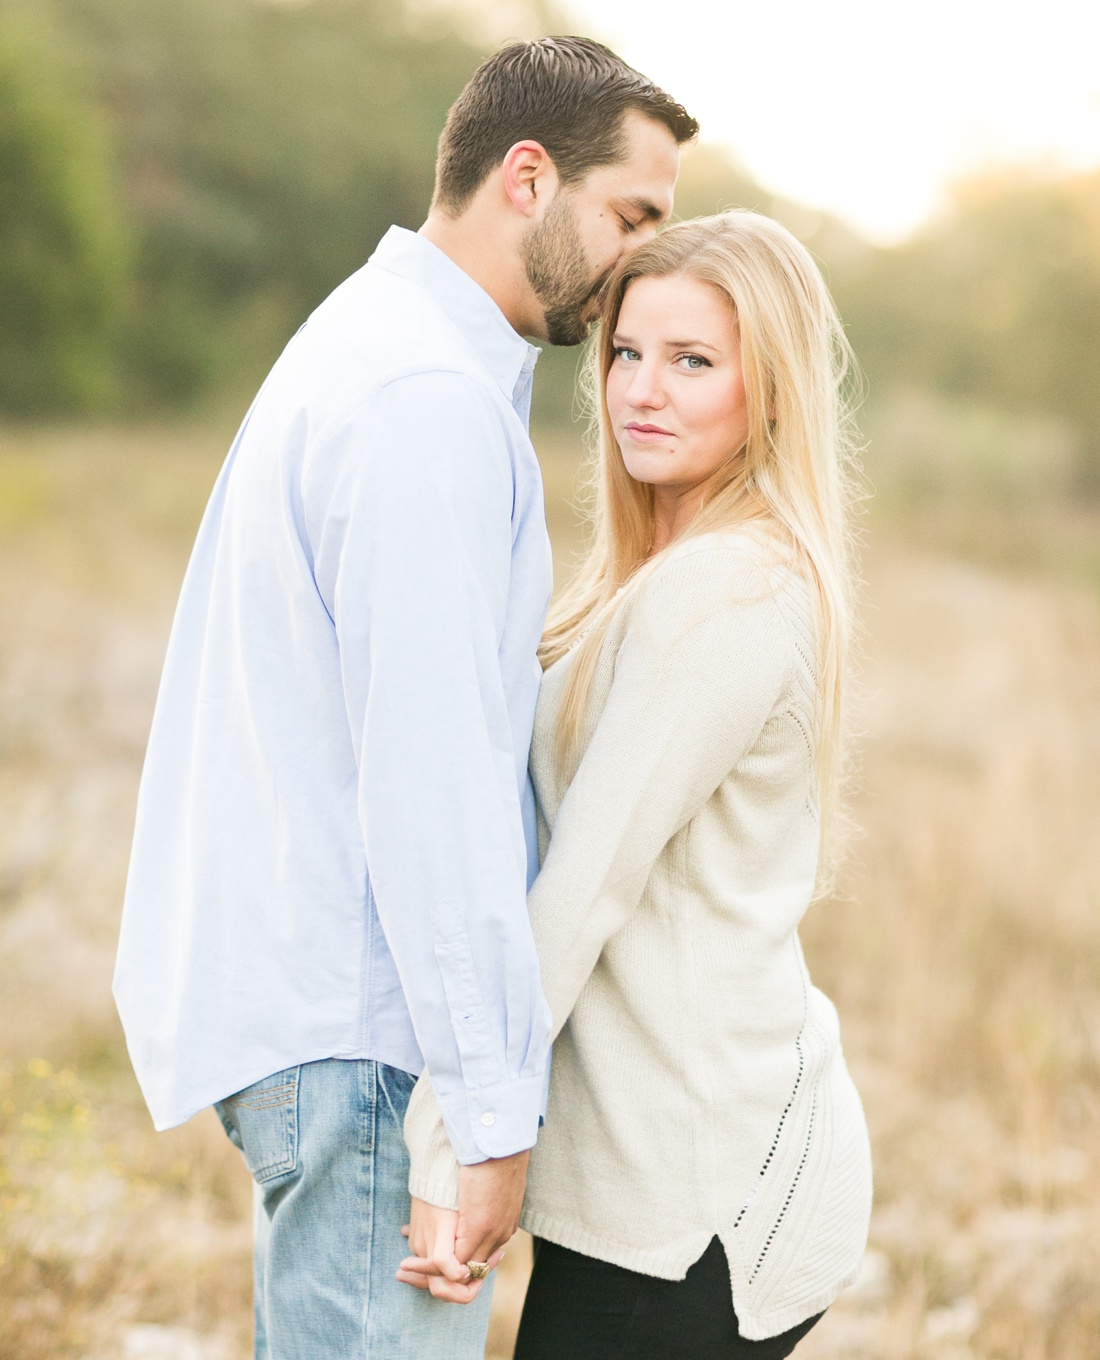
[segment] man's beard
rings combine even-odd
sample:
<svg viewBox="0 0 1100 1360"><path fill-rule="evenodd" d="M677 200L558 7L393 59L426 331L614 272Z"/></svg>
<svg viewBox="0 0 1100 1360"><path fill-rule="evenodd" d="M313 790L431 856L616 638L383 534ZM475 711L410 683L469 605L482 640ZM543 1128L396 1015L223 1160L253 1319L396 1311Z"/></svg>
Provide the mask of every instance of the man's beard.
<svg viewBox="0 0 1100 1360"><path fill-rule="evenodd" d="M548 209L542 222L530 230L523 240L521 252L527 279L543 306L548 340L554 346L576 346L587 338L592 322L587 314L607 279L609 270L594 279L580 236L572 206L565 193L559 192Z"/></svg>

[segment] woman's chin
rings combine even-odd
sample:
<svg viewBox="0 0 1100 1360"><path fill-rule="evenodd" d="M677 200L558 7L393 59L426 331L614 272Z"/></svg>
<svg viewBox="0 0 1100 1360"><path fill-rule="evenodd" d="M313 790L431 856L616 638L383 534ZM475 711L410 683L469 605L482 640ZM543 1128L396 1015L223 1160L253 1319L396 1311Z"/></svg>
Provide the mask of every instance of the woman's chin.
<svg viewBox="0 0 1100 1360"><path fill-rule="evenodd" d="M642 450L628 447L623 449L624 464L629 475L636 481L648 484L659 485L668 480L674 480L670 466L670 456L668 452L649 448Z"/></svg>

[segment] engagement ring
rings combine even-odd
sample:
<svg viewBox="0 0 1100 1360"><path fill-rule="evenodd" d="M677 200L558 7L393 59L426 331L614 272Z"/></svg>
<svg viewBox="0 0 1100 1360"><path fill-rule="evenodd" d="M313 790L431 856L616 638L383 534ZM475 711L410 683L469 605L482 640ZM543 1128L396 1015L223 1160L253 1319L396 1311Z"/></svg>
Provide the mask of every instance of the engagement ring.
<svg viewBox="0 0 1100 1360"><path fill-rule="evenodd" d="M471 1279L476 1280L481 1280L488 1276L490 1272L490 1268L487 1262L467 1261L467 1268Z"/></svg>

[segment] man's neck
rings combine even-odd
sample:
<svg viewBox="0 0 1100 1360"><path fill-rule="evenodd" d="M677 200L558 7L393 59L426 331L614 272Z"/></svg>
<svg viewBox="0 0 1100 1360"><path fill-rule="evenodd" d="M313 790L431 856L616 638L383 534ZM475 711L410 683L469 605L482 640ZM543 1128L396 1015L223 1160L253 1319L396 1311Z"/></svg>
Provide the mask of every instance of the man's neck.
<svg viewBox="0 0 1100 1360"><path fill-rule="evenodd" d="M492 221L481 220L488 216L479 212L476 204L456 219L434 208L418 233L445 254L490 296L516 331L523 336L533 334L530 291L518 252L518 244L510 239L503 239L501 232Z"/></svg>

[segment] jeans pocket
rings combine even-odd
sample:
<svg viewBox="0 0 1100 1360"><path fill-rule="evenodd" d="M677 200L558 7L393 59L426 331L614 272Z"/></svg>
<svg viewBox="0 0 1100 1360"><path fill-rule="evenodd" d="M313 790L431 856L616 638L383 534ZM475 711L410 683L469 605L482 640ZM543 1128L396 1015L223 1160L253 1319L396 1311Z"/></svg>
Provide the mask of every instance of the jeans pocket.
<svg viewBox="0 0 1100 1360"><path fill-rule="evenodd" d="M229 1138L241 1151L250 1172L258 1184L293 1171L298 1161L298 1106L300 1067L296 1066L271 1075L218 1103L214 1106Z"/></svg>
<svg viewBox="0 0 1100 1360"><path fill-rule="evenodd" d="M406 1111L417 1080L415 1076L401 1069L378 1062L375 1067L378 1099L378 1114L383 1118L387 1117L398 1129L402 1131Z"/></svg>

